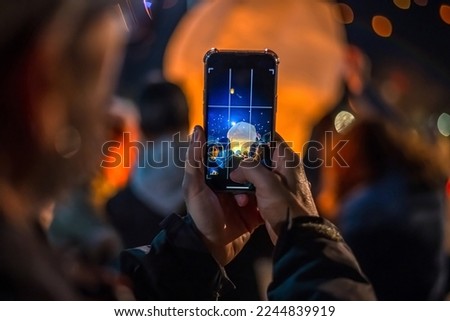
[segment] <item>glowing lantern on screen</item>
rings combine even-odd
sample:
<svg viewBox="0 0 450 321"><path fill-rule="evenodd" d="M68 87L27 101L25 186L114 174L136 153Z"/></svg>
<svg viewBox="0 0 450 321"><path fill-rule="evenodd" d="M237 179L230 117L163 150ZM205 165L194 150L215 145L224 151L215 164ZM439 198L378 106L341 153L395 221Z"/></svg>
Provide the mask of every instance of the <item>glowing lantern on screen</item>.
<svg viewBox="0 0 450 321"><path fill-rule="evenodd" d="M256 128L252 124L245 122L238 122L231 127L227 134L227 138L229 139L230 143L231 149L235 152L239 151L241 153L245 152L249 152L250 147L251 143L256 141L257 135Z"/></svg>

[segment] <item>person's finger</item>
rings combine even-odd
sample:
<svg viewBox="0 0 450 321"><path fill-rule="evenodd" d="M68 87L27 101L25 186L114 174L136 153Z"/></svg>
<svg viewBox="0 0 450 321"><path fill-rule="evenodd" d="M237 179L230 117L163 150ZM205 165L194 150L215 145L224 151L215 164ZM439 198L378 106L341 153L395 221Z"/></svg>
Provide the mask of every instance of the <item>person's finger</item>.
<svg viewBox="0 0 450 321"><path fill-rule="evenodd" d="M265 223L266 229L271 240L274 245L276 245L278 240L278 236L275 232L272 226L267 222Z"/></svg>
<svg viewBox="0 0 450 321"><path fill-rule="evenodd" d="M203 165L202 167L203 159L203 149L205 142L205 135L203 129L199 126L195 126L193 133L190 137L190 141L189 146L187 151L186 162L187 169L190 171L194 171L199 170L203 171Z"/></svg>
<svg viewBox="0 0 450 321"><path fill-rule="evenodd" d="M204 150L206 138L205 140L205 133L202 127L198 125L196 125L194 129L194 144L193 148L194 158L195 162L200 165L203 165ZM203 170L203 166L200 166L200 169Z"/></svg>
<svg viewBox="0 0 450 321"><path fill-rule="evenodd" d="M273 158L275 162L274 167L277 168L284 168L289 169L294 168L300 165L301 161L300 156L291 148L292 144L283 140L282 140L281 136L276 135L276 147L274 151Z"/></svg>
<svg viewBox="0 0 450 321"><path fill-rule="evenodd" d="M317 209L314 203L310 188L310 184L308 180L302 163L299 155L290 147L288 142L282 141L282 139L279 135L275 138L278 139L276 149L274 153L274 158L277 162L274 171L282 177L284 182L292 192L296 194L302 201L303 205L307 208L309 213L313 214L317 214Z"/></svg>
<svg viewBox="0 0 450 321"><path fill-rule="evenodd" d="M239 167L230 174L230 178L234 181L238 183L245 183L249 182L253 184L256 188L264 186L273 174L262 165L257 160L249 158L240 162Z"/></svg>
<svg viewBox="0 0 450 321"><path fill-rule="evenodd" d="M198 167L195 160L194 155L194 141L195 129L192 134L189 137L189 143L188 148L186 152L185 171L185 172L194 173L196 168Z"/></svg>
<svg viewBox="0 0 450 321"><path fill-rule="evenodd" d="M293 192L300 190L298 184L302 181L301 177L304 173L300 157L291 147L289 143L283 140L280 135L276 134L275 138L276 140L276 147L273 154L273 171L280 175L283 179L283 181L290 190Z"/></svg>
<svg viewBox="0 0 450 321"><path fill-rule="evenodd" d="M259 225L264 224L264 220L261 215L257 207L257 203L256 198L253 194L250 198L249 196L249 202L244 211L240 211L239 215L246 226L248 231L252 232L255 228L256 229Z"/></svg>
<svg viewBox="0 0 450 321"><path fill-rule="evenodd" d="M203 156L203 147L205 138L203 130L200 126L195 126L193 133L190 137L190 141L186 155L185 168L183 183L183 188L185 195L192 195L192 193L196 193L203 188L204 182L204 171L202 158Z"/></svg>
<svg viewBox="0 0 450 321"><path fill-rule="evenodd" d="M275 142L283 142L285 141L283 137L277 132L275 132L274 138Z"/></svg>
<svg viewBox="0 0 450 321"><path fill-rule="evenodd" d="M247 194L238 194L234 195L235 200L239 207L245 207L249 202L249 198Z"/></svg>

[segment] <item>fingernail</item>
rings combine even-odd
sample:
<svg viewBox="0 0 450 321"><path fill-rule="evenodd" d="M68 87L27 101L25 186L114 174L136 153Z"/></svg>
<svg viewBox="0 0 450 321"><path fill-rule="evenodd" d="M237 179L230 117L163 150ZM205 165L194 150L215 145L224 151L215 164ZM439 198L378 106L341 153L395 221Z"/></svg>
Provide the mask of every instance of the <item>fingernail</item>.
<svg viewBox="0 0 450 321"><path fill-rule="evenodd" d="M199 135L200 135L198 127L196 126L194 129L194 141L199 141Z"/></svg>

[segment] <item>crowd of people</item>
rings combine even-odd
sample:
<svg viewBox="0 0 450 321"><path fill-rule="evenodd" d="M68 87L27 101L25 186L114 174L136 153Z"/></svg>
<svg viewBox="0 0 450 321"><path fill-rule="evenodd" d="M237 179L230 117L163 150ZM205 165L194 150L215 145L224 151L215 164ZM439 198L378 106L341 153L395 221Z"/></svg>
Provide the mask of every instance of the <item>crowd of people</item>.
<svg viewBox="0 0 450 321"><path fill-rule="evenodd" d="M260 300L443 300L448 292L448 254L444 246L447 202L444 188L449 176L447 165L397 113L371 99L366 57L360 47L346 46L346 66L342 74L343 99L313 129L312 140L321 142L334 126L335 113L351 108L357 119L335 134L347 143L336 156L332 147L321 150L310 148L303 161L280 136L276 137L272 158L274 167L268 168L251 157L245 158L231 174L231 179L238 183L250 182L256 187L253 194L214 193L204 181L203 148L206 139L204 129L198 125L189 133L188 103L181 87L162 79L145 83L139 99L127 109L141 134L135 145L141 146L128 180L98 196L99 182L107 175L101 167L102 146L111 136L125 133L124 117L112 111L114 91L127 39L127 32L113 2L106 0L18 0L1 2L0 8L0 102L0 300ZM262 287L256 267L271 261L270 285ZM346 161L346 166L311 166L311 160L339 157ZM150 166L149 161L166 162L168 166Z"/></svg>

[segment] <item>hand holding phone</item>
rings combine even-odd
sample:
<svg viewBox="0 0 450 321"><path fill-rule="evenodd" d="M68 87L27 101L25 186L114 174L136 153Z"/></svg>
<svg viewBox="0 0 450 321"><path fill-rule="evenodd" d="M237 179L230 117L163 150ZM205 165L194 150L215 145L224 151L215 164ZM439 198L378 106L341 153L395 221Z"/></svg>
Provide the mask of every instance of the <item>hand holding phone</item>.
<svg viewBox="0 0 450 321"><path fill-rule="evenodd" d="M275 53L267 49L262 51L221 51L213 48L205 54L204 63L205 82L204 87L204 125L206 133L206 144L204 160L205 167L205 179L208 185L215 191L225 191L238 192L255 190L251 183L236 183L230 179L230 173L237 168L242 160L250 158L260 158L266 166L270 166L270 145L274 136L276 103L277 98L276 89L279 59Z"/></svg>
<svg viewBox="0 0 450 321"><path fill-rule="evenodd" d="M204 179L203 153L200 147L206 143L205 132L200 126L196 126L189 145L185 165L185 173L183 181L183 190L187 211L193 219L197 230L202 234L202 238L205 244L217 262L224 265L230 262L240 251L249 239L254 229L264 223L258 211L256 204L256 199L253 198L244 204L239 201L240 197L248 195L235 195L228 193L215 193L206 183Z"/></svg>

